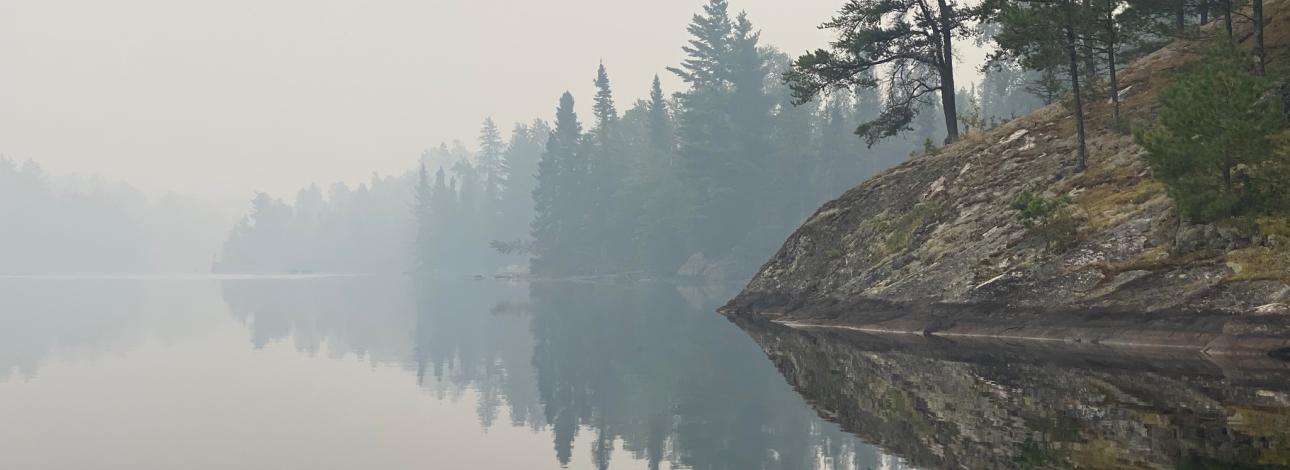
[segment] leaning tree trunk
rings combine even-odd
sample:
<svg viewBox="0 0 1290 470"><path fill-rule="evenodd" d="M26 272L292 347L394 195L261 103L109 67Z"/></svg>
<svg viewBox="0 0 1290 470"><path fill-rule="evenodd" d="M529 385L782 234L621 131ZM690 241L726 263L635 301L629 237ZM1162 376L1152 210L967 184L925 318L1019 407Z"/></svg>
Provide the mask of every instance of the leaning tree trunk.
<svg viewBox="0 0 1290 470"><path fill-rule="evenodd" d="M1256 74L1261 76L1265 74L1265 64L1264 29L1263 0L1253 0L1252 4L1253 8L1254 46L1253 51L1256 57L1255 70Z"/></svg>
<svg viewBox="0 0 1290 470"><path fill-rule="evenodd" d="M1069 69L1074 105L1077 146L1077 155L1076 172L1083 172L1087 167L1087 159L1085 139L1085 130L1082 97L1080 87L1078 57L1071 2L1067 0L1066 4L1065 21L1066 47L1069 58Z"/></svg>
<svg viewBox="0 0 1290 470"><path fill-rule="evenodd" d="M944 112L947 134L945 141L946 145L959 139L956 103L956 91L954 77L952 37L953 32L950 28L951 11L953 7L947 4L946 0L938 0L939 30L942 44L940 70L942 108Z"/></svg>
<svg viewBox="0 0 1290 470"><path fill-rule="evenodd" d="M1116 129L1120 129L1121 123L1120 103L1116 61L1116 52L1118 41L1116 28L1114 18L1114 10L1115 0L1106 0L1106 9L1105 25L1107 29L1108 37L1106 46L1107 50L1107 62L1109 78L1109 93L1113 106L1113 124Z"/></svg>

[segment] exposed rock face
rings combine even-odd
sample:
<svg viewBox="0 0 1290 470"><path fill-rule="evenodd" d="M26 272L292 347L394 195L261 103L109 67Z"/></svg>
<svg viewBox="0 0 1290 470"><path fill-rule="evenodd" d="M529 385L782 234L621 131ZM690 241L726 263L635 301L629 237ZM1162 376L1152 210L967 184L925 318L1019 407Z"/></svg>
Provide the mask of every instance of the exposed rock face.
<svg viewBox="0 0 1290 470"><path fill-rule="evenodd" d="M997 342L955 341L917 336L874 336L834 329L795 329L763 321L742 319L736 321L758 342L791 385L826 419L920 468L1283 468L1290 465L1290 366L1270 358L1245 358L1234 362L1206 359L1204 355L1158 351L1148 359L1097 346L1024 348Z"/></svg>
<svg viewBox="0 0 1290 470"><path fill-rule="evenodd" d="M1108 104L1098 102L1089 109L1089 170L1074 174L1074 119L1061 104L1052 105L983 133L971 135L932 154L921 156L860 184L817 210L722 311L730 315L752 314L828 323L869 324L881 318L850 315L868 302L987 305L1005 309L1122 311L1126 312L1214 312L1246 314L1281 311L1268 305L1285 303L1290 282L1290 263L1265 265L1266 243L1221 227L1192 227L1180 223L1162 185L1153 179L1132 136L1110 129ZM1124 114L1134 126L1152 122L1158 93L1172 69L1198 56L1199 43L1178 42L1141 59L1121 75ZM1026 225L1011 204L1023 191L1054 199L1069 198L1076 238L1056 244L1045 232ZM1290 13L1268 15L1275 28L1290 28ZM1285 1L1268 2L1268 12L1287 10ZM1283 43L1270 48L1277 57L1287 55Z"/></svg>

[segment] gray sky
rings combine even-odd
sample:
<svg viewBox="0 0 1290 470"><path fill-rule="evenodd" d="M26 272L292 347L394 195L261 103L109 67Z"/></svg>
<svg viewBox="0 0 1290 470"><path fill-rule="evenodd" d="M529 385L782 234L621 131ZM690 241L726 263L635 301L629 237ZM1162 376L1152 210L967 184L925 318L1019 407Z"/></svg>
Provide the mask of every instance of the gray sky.
<svg viewBox="0 0 1290 470"><path fill-rule="evenodd" d="M679 84L663 68L680 62L687 23L705 0L558 0L536 1L426 0L219 0L41 0L0 2L0 153L15 159L35 159L52 172L84 172L127 181L150 192L173 190L219 200L248 199L256 189L286 195L311 182L364 182L373 171L388 175L409 169L423 149L458 138L472 145L481 119L490 115L508 130L514 121L550 117L561 91L573 91L582 114L587 114L596 64L604 59L621 109L646 94L650 78L658 73L670 94ZM816 28L842 4L841 0L731 0L732 11L745 10L763 33L763 41L793 54L825 45L831 35Z"/></svg>

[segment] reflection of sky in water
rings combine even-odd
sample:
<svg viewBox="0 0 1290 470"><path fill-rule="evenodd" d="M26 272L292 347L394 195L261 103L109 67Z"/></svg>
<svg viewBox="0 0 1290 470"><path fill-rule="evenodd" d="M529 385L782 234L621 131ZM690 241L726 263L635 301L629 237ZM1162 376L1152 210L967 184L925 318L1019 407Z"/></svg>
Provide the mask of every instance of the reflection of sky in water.
<svg viewBox="0 0 1290 470"><path fill-rule="evenodd" d="M556 468L566 458L570 468L648 468L656 460L660 467L746 468L753 466L868 468L890 461L818 417L786 383L753 342L711 310L724 296L663 286L546 286L530 288L485 282L441 283L415 290L405 278L263 280L0 280L0 372L0 447L0 468Z"/></svg>

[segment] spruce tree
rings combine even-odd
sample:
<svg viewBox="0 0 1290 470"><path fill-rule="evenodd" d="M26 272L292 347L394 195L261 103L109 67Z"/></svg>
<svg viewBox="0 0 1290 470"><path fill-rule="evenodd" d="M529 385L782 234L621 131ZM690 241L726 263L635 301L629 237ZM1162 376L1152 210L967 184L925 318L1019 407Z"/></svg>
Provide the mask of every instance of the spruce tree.
<svg viewBox="0 0 1290 470"><path fill-rule="evenodd" d="M742 236L755 246L776 243L782 235L767 233L761 230L772 217L774 203L766 199L764 188L768 187L772 126L770 115L773 102L764 92L769 72L765 57L760 49L760 35L744 12L740 12L734 20L731 39L731 48L728 68L733 88L729 101L728 117L733 131L734 160L727 164L722 178L731 191L724 193L726 201L719 206L728 218L719 224L733 231L723 235L737 241Z"/></svg>
<svg viewBox="0 0 1290 470"><path fill-rule="evenodd" d="M571 248L577 243L574 232L579 228L580 204L575 201L578 195L574 186L580 182L583 169L577 154L582 132L574 107L574 97L568 91L561 96L556 114L555 127L547 142L545 150L538 165L537 184L533 194L535 214L531 230L533 241L533 256L530 269L534 274L567 274L572 267L577 251Z"/></svg>
<svg viewBox="0 0 1290 470"><path fill-rule="evenodd" d="M491 117L483 121L478 139L479 149L477 160L478 171L485 196L485 201L490 205L499 199L505 185L506 163L503 157L505 146L499 130Z"/></svg>
<svg viewBox="0 0 1290 470"><path fill-rule="evenodd" d="M650 141L657 149L670 151L672 147L670 122L666 99L662 89L659 77L655 75L651 84L648 103L649 121L648 120Z"/></svg>
<svg viewBox="0 0 1290 470"><path fill-rule="evenodd" d="M608 75L605 67L602 62L598 68L594 84L597 90L594 100L593 113L596 120L596 134L602 145L609 137L609 130L618 119L618 115L615 105Z"/></svg>
<svg viewBox="0 0 1290 470"><path fill-rule="evenodd" d="M721 88L729 82L724 60L729 55L732 26L726 0L711 0L703 8L703 13L694 15L687 31L692 37L682 49L687 54L680 67L668 67L668 70L676 74L686 82L697 88Z"/></svg>
<svg viewBox="0 0 1290 470"><path fill-rule="evenodd" d="M679 114L677 131L678 151L683 167L678 173L687 179L681 183L697 189L694 209L695 231L691 241L691 251L703 252L709 258L719 258L733 243L728 233L743 233L737 224L726 224L726 207L735 190L730 185L730 166L738 164L731 115L731 96L733 89L731 74L733 27L725 0L710 0L701 15L695 15L688 29L692 37L683 49L687 56L680 66L668 68L691 86L679 96L681 110Z"/></svg>
<svg viewBox="0 0 1290 470"><path fill-rule="evenodd" d="M584 143L581 159L588 164L588 179L582 186L589 189L585 199L589 206L585 230L580 234L587 238L587 247L592 257L582 264L592 272L616 271L623 269L623 257L632 241L630 219L619 205L619 193L627 167L623 141L616 131L619 121L608 74L602 62L598 68L594 83L597 89L593 105L593 110L596 123L594 138Z"/></svg>

